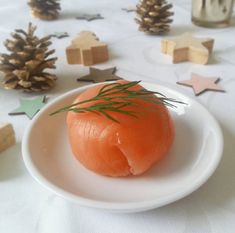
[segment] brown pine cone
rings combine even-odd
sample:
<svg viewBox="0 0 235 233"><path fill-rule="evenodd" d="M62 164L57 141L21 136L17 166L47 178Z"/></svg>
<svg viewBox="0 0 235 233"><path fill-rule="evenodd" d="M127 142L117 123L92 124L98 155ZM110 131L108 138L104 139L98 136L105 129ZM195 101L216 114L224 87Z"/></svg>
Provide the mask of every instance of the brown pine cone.
<svg viewBox="0 0 235 233"><path fill-rule="evenodd" d="M175 13L168 11L172 8L172 4L168 4L165 0L143 0L135 7L137 7L136 11L137 15L136 21L139 25L139 30L142 31L152 34L160 34L166 32L168 32L170 28L170 24L173 20L169 18L169 17L173 15Z"/></svg>
<svg viewBox="0 0 235 233"><path fill-rule="evenodd" d="M6 47L11 53L9 54L0 54L0 69L5 75L3 83L5 89L22 89L27 92L38 91L42 91L47 90L51 88L55 85L56 76L52 74L42 71L45 69L54 69L55 65L56 57L47 59L48 57L56 51L54 50L48 51L48 46L51 44L49 35L40 39L33 34L37 28L30 23L28 27L28 33L20 29L15 31L15 33L12 33L12 39L7 39L4 43Z"/></svg>
<svg viewBox="0 0 235 233"><path fill-rule="evenodd" d="M59 0L29 0L28 4L31 8L31 12L34 17L39 18L43 20L53 20L57 18L58 18L60 7L60 5Z"/></svg>

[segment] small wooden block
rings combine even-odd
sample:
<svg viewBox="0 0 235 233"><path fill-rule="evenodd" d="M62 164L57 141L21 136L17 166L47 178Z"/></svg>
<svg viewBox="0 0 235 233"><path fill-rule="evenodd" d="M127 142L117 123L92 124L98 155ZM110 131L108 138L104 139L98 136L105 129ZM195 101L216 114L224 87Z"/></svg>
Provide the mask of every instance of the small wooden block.
<svg viewBox="0 0 235 233"><path fill-rule="evenodd" d="M88 66L103 62L108 60L109 58L107 45L99 41L99 40L94 33L87 31L83 31L78 34L78 35L72 42L72 44L66 48L66 52L68 64L82 64L86 66Z"/></svg>
<svg viewBox="0 0 235 233"><path fill-rule="evenodd" d="M4 123L6 124L0 124L0 153L2 152L11 146L15 144L16 140L15 139L15 135L12 125L8 123Z"/></svg>
<svg viewBox="0 0 235 233"><path fill-rule="evenodd" d="M209 57L212 52L214 41L212 38L197 38L193 37L190 33L186 33L174 39L166 39L162 40L161 45L161 52L169 55L172 56L173 62L173 63L177 63L186 61L190 61L194 63L201 64L207 64L209 60Z"/></svg>

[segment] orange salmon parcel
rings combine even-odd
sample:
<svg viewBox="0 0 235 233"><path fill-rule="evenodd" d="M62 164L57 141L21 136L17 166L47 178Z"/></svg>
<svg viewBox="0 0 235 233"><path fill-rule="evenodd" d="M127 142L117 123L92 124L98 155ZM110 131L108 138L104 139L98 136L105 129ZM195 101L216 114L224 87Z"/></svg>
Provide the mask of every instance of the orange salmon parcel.
<svg viewBox="0 0 235 233"><path fill-rule="evenodd" d="M101 114L96 114L92 112L77 113L73 112L68 112L67 117L67 124L69 140L72 150L77 159L88 169L102 175L116 177L120 176L137 175L142 174L159 161L167 154L173 142L174 136L174 128L172 120L168 110L164 104L157 104L152 102L148 102L140 99L134 99L134 104L124 107L126 110L135 112L137 117L131 116L117 112L108 112L113 118L117 119L119 123L113 121ZM105 84L101 84L88 89L76 98L75 103L94 97ZM89 105L92 103L83 103L82 108ZM143 87L139 86L133 87L138 89ZM154 94L152 98L158 98Z"/></svg>

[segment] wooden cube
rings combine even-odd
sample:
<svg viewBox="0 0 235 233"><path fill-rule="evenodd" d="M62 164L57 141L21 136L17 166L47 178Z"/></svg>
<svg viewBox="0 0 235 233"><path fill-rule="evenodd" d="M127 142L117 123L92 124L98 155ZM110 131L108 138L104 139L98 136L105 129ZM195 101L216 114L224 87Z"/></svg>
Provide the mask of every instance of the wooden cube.
<svg viewBox="0 0 235 233"><path fill-rule="evenodd" d="M15 135L14 130L11 124L10 123L6 123L2 124L0 122L0 153L2 152L11 146L15 144L16 140L15 139Z"/></svg>

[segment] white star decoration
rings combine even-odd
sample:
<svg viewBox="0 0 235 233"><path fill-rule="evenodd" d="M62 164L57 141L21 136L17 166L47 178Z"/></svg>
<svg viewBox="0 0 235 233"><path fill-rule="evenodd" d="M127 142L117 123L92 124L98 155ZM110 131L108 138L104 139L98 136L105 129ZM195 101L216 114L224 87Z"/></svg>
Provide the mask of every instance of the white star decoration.
<svg viewBox="0 0 235 233"><path fill-rule="evenodd" d="M172 55L173 63L177 63L186 61L190 61L194 63L201 64L207 64L209 60L210 55L212 52L214 41L212 38L198 38L194 37L189 33L184 33L184 34L175 38L165 39L162 40L161 45L161 52L170 55L171 57Z"/></svg>

